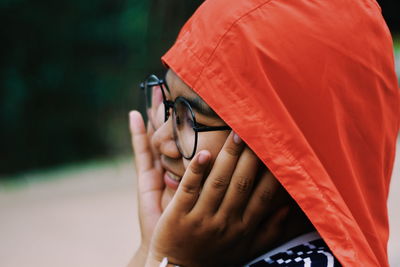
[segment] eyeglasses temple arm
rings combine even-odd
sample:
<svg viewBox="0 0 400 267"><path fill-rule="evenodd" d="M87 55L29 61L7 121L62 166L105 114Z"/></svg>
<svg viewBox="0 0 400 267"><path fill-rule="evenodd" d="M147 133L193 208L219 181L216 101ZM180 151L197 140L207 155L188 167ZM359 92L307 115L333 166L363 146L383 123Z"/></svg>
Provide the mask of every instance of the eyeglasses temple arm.
<svg viewBox="0 0 400 267"><path fill-rule="evenodd" d="M204 126L200 127L193 127L193 130L197 132L215 131L227 130L231 130L232 129L228 126L216 126L214 127L210 126Z"/></svg>

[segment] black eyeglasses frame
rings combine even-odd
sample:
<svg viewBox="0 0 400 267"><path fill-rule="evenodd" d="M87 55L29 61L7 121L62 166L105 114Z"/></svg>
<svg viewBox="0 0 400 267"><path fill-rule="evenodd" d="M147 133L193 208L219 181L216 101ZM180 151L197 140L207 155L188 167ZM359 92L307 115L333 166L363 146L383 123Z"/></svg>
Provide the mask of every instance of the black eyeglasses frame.
<svg viewBox="0 0 400 267"><path fill-rule="evenodd" d="M146 95L146 90L145 90L147 86L159 86L162 92L164 108L164 122L166 122L170 116L170 110L171 108L176 115L176 111L175 104L178 101L182 101L188 108L190 112L193 119L193 125L192 129L194 130L195 134L195 139L193 151L190 156L185 156L181 147L177 135L176 128L172 126L175 142L178 149L181 154L185 159L190 160L195 156L197 150L198 138L198 133L201 132L216 131L220 131L231 130L230 126L199 126L196 120L195 114L188 100L181 96L179 96L173 101L167 100L166 95L164 90L170 91L165 79L159 79L156 75L152 74L144 82L140 83L140 87ZM149 106L149 103L147 103L147 95L146 98L146 110ZM154 79L154 82L147 82L150 78Z"/></svg>

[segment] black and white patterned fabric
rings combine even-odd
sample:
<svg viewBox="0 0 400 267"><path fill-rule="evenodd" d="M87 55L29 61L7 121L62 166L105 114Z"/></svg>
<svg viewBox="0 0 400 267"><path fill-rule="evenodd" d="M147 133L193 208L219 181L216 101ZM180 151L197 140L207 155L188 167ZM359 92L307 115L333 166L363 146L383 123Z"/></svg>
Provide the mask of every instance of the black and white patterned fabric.
<svg viewBox="0 0 400 267"><path fill-rule="evenodd" d="M318 236L317 238L310 241L300 243L293 246L286 247L284 250L278 249L279 252L273 253L268 253L247 265L244 266L249 267L341 267L341 265L330 250L324 241Z"/></svg>

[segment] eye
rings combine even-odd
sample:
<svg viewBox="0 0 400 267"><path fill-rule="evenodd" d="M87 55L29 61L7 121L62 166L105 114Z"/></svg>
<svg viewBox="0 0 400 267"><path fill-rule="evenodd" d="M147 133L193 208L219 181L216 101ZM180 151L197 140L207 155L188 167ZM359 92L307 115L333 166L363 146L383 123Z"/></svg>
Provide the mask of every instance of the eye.
<svg viewBox="0 0 400 267"><path fill-rule="evenodd" d="M191 117L187 117L186 120L187 123L190 127L194 127L195 126L194 123L193 119Z"/></svg>
<svg viewBox="0 0 400 267"><path fill-rule="evenodd" d="M176 125L180 125L181 123L180 117L177 115L176 114L175 119Z"/></svg>
<svg viewBox="0 0 400 267"><path fill-rule="evenodd" d="M197 121L195 122L192 112L188 109L187 109L185 113L185 120L188 125L192 128L195 127L204 126L206 126L197 122Z"/></svg>

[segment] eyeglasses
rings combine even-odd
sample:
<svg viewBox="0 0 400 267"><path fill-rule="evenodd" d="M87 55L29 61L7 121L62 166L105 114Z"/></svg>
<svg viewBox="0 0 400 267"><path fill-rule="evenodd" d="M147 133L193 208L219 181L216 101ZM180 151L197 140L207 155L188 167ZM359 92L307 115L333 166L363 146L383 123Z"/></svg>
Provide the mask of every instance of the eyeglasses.
<svg viewBox="0 0 400 267"><path fill-rule="evenodd" d="M192 108L187 100L183 97L179 96L173 101L167 100L166 95L166 89L169 93L169 89L164 79L160 79L155 75L150 75L145 81L140 84L140 88L144 91L146 102L146 112L151 125L155 128L154 117L154 105L164 104L164 122L166 122L170 116L170 112L172 108L173 133L175 142L179 151L184 158L189 160L193 158L196 152L198 140L198 132L231 130L230 126L202 126L196 122L195 115Z"/></svg>

